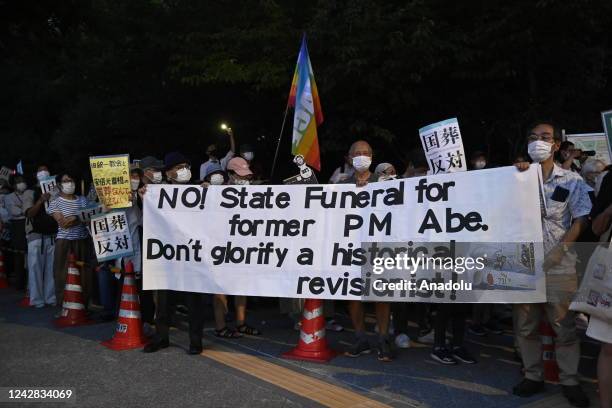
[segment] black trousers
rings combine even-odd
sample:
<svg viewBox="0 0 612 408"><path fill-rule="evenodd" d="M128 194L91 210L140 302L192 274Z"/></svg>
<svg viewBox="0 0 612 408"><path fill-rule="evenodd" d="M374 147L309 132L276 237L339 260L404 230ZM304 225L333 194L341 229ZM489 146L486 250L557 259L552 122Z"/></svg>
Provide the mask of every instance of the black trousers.
<svg viewBox="0 0 612 408"><path fill-rule="evenodd" d="M156 291L157 298L155 323L156 325L156 336L162 340L169 340L169 326L171 325L177 299L182 296L188 309L189 336L191 345L201 347L204 316L203 294L192 292L177 292L165 290Z"/></svg>
<svg viewBox="0 0 612 408"><path fill-rule="evenodd" d="M451 324L452 336L451 347L458 347L463 345L465 334L466 319L468 304L457 304L441 303L437 305L437 313L435 317L434 328L434 343L435 347L445 347L446 341L446 330L449 320Z"/></svg>

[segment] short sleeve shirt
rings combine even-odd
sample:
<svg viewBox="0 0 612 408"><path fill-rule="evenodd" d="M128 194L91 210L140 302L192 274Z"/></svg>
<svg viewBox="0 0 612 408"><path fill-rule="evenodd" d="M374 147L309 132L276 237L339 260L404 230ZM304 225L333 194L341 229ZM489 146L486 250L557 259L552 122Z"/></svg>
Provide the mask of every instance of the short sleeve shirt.
<svg viewBox="0 0 612 408"><path fill-rule="evenodd" d="M50 202L46 212L50 215L54 213L60 213L65 217L78 216L81 210L87 206L87 201L85 197L81 196L77 196L75 200L69 200L60 196ZM65 229L58 226L57 239L77 240L87 238L89 235L88 231L84 224L78 224L78 225Z"/></svg>
<svg viewBox="0 0 612 408"><path fill-rule="evenodd" d="M590 189L580 175L569 170L565 170L555 164L549 178L543 182L543 187L546 204L546 212L542 220L543 226L544 249L546 254L560 242L562 238L570 228L573 220L591 214L592 204L589 194ZM576 259L574 254L566 254L561 266L557 271L548 271L554 274L573 273Z"/></svg>
<svg viewBox="0 0 612 408"><path fill-rule="evenodd" d="M356 184L356 174L354 171L353 174L348 178L344 180L340 180L337 184ZM368 183L374 182L378 182L378 177L373 173L371 173L368 179Z"/></svg>

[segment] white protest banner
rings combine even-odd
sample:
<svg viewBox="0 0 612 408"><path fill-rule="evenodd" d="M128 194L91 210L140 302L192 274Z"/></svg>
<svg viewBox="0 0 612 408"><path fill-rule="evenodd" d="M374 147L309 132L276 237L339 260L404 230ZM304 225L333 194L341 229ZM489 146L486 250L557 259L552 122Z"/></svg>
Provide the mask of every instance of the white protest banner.
<svg viewBox="0 0 612 408"><path fill-rule="evenodd" d="M104 209L102 205L96 202L89 202L86 207L79 212L78 216L81 221L85 223L89 223L92 217L102 213Z"/></svg>
<svg viewBox="0 0 612 408"><path fill-rule="evenodd" d="M222 186L149 185L144 198L144 288L255 296L338 299L370 299L383 295L385 301L462 302L496 302L513 303L545 301L544 277L541 267L543 255L537 166L532 166L528 171L520 172L511 167L372 183L362 188L347 184L328 185ZM389 247L399 248L406 254L424 253L423 243L441 243L439 252L450 251L452 257L456 245L472 256L481 258L482 268L469 271L460 278L473 285L473 289L438 290L457 281L462 268L434 272L434 276L404 273L405 280L420 285L415 289L380 290L387 274L374 271L372 267Z"/></svg>
<svg viewBox="0 0 612 408"><path fill-rule="evenodd" d="M56 176L49 176L44 178L39 181L41 190L43 194L48 193L52 195L49 200L45 202L45 208L48 208L49 202L57 197L59 193L57 186L56 180Z"/></svg>
<svg viewBox="0 0 612 408"><path fill-rule="evenodd" d="M573 143L576 148L585 151L595 151L595 155L594 158L602 161L607 165L612 164L612 159L608 139L604 133L586 133L584 134L566 134L566 140Z"/></svg>
<svg viewBox="0 0 612 408"><path fill-rule="evenodd" d="M94 247L97 258L99 262L111 260L133 255L134 251L133 247L126 214L125 211L114 211L91 218L90 225L90 230L94 243Z"/></svg>
<svg viewBox="0 0 612 408"><path fill-rule="evenodd" d="M431 174L450 173L466 171L467 167L462 140L457 118L452 118L429 125L419 129L419 135L427 159Z"/></svg>

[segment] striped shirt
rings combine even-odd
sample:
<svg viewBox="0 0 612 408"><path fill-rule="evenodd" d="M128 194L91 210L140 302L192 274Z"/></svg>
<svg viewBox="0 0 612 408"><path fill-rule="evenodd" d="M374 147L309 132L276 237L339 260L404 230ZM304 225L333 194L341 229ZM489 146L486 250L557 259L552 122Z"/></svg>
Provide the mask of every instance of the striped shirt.
<svg viewBox="0 0 612 408"><path fill-rule="evenodd" d="M78 216L81 210L86 207L87 201L85 197L81 196L77 196L75 200L69 200L60 196L50 202L46 212L51 215L54 213L60 213L65 217ZM65 229L59 226L58 225L57 239L77 240L87 238L89 235L87 228L84 224L81 223L75 226Z"/></svg>

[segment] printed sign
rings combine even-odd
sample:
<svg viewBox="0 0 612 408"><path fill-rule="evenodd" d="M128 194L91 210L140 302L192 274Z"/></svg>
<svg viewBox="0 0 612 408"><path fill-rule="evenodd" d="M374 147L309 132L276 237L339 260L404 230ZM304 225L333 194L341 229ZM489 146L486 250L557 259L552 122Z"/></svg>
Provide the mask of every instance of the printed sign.
<svg viewBox="0 0 612 408"><path fill-rule="evenodd" d="M430 174L450 173L466 171L467 167L463 145L457 118L452 118L429 125L419 130L420 139L427 159L430 170Z"/></svg>
<svg viewBox="0 0 612 408"><path fill-rule="evenodd" d="M572 142L576 148L585 151L595 151L595 155L593 158L601 160L607 165L612 163L612 161L608 139L604 133L588 133L586 134L566 134L566 140Z"/></svg>
<svg viewBox="0 0 612 408"><path fill-rule="evenodd" d="M128 224L127 217L125 211L115 211L98 216L92 217L90 223L90 230L94 243L94 247L97 258L99 262L106 261L133 255L134 251Z"/></svg>
<svg viewBox="0 0 612 408"><path fill-rule="evenodd" d="M123 154L124 155L100 156L96 156L90 157L90 165L93 181L96 191L101 203L110 209L131 207L132 204L130 200L131 194L129 160L129 155Z"/></svg>
<svg viewBox="0 0 612 408"><path fill-rule="evenodd" d="M351 299L427 302L492 302L515 303L545 301L544 275L541 268L543 255L537 166L522 173L511 167L369 183L363 187L348 184L326 185L223 186L149 185L144 198L144 288L238 295L299 298ZM407 255L410 270L387 266L389 254ZM439 254L450 264L427 266L423 264ZM385 284L399 280L406 286L391 288ZM478 270L473 269L468 256L478 261ZM452 290L437 290L451 285Z"/></svg>
<svg viewBox="0 0 612 408"><path fill-rule="evenodd" d="M56 176L50 176L40 180L40 184L41 190L43 194L48 193L52 195L49 200L45 202L45 208L48 208L49 202L57 197L59 193L57 186L56 180Z"/></svg>

